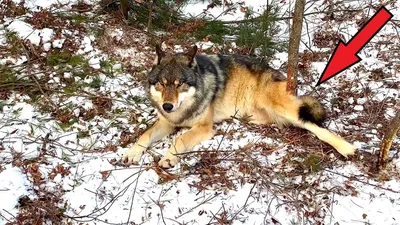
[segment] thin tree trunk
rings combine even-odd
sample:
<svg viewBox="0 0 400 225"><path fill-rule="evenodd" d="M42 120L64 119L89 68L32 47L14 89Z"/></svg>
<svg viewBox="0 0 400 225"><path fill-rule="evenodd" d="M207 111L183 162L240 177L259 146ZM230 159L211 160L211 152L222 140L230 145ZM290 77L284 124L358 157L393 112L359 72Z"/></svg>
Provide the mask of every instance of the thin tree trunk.
<svg viewBox="0 0 400 225"><path fill-rule="evenodd" d="M301 36L303 17L305 4L305 0L296 0L295 5L293 20L290 36L289 45L288 59L287 86L286 90L294 95L297 95L297 75L298 59L299 47Z"/></svg>
<svg viewBox="0 0 400 225"><path fill-rule="evenodd" d="M123 16L125 19L126 21L128 18L128 0L120 0L120 2L121 12Z"/></svg>
<svg viewBox="0 0 400 225"><path fill-rule="evenodd" d="M156 0L152 0L150 4L148 16L147 32L151 33L152 25L152 20L153 8Z"/></svg>
<svg viewBox="0 0 400 225"><path fill-rule="evenodd" d="M387 132L386 132L382 141L379 153L378 166L377 164L378 170L380 170L385 169L387 164L388 158L388 154L391 147L393 141L396 136L397 133L400 129L400 111L398 111L390 124L390 126Z"/></svg>

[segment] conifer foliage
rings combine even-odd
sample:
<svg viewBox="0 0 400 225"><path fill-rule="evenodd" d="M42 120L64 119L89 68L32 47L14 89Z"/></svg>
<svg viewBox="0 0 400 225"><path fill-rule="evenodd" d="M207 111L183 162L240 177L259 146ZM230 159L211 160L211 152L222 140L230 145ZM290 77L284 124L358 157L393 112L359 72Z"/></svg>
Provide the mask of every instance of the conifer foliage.
<svg viewBox="0 0 400 225"><path fill-rule="evenodd" d="M249 7L242 1L233 0L229 1L211 0L212 1L198 0L182 0L178 1L156 0L103 0L102 7L106 10L120 12L122 18L126 20L129 25L145 29L153 34L158 33L163 33L163 35L157 35L160 39L164 39L172 38L179 41L209 41L219 44L230 44L236 42L238 53L251 55L264 56L271 56L277 51L285 50L287 43L281 40L277 40L276 36L279 31L277 24L277 19L279 12L278 2L272 1L268 1L261 10L256 11ZM203 12L197 15L184 15L182 10L188 3L202 2L208 3ZM234 15L239 13L244 13L244 19L231 21L221 20L221 17L228 14ZM218 16L213 16L208 12L215 7L223 7L224 11Z"/></svg>

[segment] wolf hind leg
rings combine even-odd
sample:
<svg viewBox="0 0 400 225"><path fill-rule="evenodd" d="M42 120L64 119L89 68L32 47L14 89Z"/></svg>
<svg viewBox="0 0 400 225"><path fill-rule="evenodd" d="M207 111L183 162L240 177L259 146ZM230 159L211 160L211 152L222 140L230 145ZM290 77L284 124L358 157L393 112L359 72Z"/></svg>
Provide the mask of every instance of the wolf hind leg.
<svg viewBox="0 0 400 225"><path fill-rule="evenodd" d="M275 113L277 118L275 119L278 121L283 121L283 123L287 123L307 130L311 132L316 135L319 139L329 144L333 147L342 155L346 157L353 154L357 148L339 136L333 133L328 130L317 125L317 124L321 124L325 116L325 113L320 104L314 99L310 97L302 97L298 98L293 96L288 96L287 100L274 108L273 113Z"/></svg>

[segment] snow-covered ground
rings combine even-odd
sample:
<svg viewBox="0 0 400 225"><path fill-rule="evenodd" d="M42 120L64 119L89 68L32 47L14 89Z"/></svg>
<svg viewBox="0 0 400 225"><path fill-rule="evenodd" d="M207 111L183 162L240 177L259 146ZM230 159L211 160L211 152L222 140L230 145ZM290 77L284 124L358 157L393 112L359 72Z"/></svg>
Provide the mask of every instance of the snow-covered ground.
<svg viewBox="0 0 400 225"><path fill-rule="evenodd" d="M392 58L384 58L384 52L393 52L393 46L400 46L399 36L394 25L385 27L371 42L376 43L393 36L389 45L376 49L375 45L368 46L360 54L363 61L338 77L323 84L315 91L314 85L326 65L326 61L310 63L312 73L301 78L299 94L314 94L331 111L326 126L355 144L363 154L347 161L338 158L327 145L323 144L309 133L297 129L245 125L236 120L216 125L217 135L195 148L202 154L191 154L170 171L161 171L152 164L157 155L165 153L176 134L157 143L152 149L152 154L146 154L139 166L123 167L115 163L130 146L122 144L130 134L134 138L155 121L155 113L146 99L139 77L145 75L145 69L129 73L126 64L139 68L148 68L147 62L151 62L151 47L143 46L146 34L107 24L106 15L84 23L89 26L107 27L107 32L99 36L92 34L90 29L75 29L72 25L59 30L48 28L37 28L28 20L34 13L55 3L66 4L63 9L68 9L74 2L43 0L25 0L26 6L33 11L21 16L5 18L0 27L0 47L10 46L6 34L12 32L21 40L29 40L32 45L41 48L39 56L50 56L60 49L72 48L74 55L82 56L88 63L87 67L72 60L75 66L52 65L50 70L36 66L26 69L25 64L35 64L34 55L1 55L0 65L11 65L18 69L17 78L30 82L27 78L34 73L36 79L48 77L47 84L40 88L40 99L21 89L0 96L0 225L23 220L24 209L30 204L40 213L51 212L44 202L51 202L61 210L64 216L59 218L61 224L157 224L358 224L400 225L400 179L399 138L395 138L388 177L380 178L371 173L373 156L377 152L383 131L399 107L400 62L398 53L393 53ZM307 30L303 32L301 51L321 51L310 40L309 36L322 28L337 31L347 40L358 31L355 24L330 24L322 19L323 15L316 14L307 17ZM129 39L140 46L122 46L111 53L98 47L113 41L120 43ZM184 9L189 15L201 14L208 4L197 3ZM287 53L277 53L271 65L278 68L287 61ZM239 11L218 18L226 20L241 20L245 14ZM326 3L316 0L307 8L308 12L318 11ZM398 22L400 13L400 3L396 2L390 9ZM80 83L81 92L71 92L69 88L70 82ZM246 5L258 9L265 1L245 1ZM216 7L208 11L215 17L224 12L225 8ZM295 4L284 1L283 13ZM47 89L59 90L59 94L47 95ZM24 195L34 203L22 201ZM343 92L352 93L352 96L342 96ZM0 74L3 78L12 72ZM383 74L379 79L370 78Z"/></svg>

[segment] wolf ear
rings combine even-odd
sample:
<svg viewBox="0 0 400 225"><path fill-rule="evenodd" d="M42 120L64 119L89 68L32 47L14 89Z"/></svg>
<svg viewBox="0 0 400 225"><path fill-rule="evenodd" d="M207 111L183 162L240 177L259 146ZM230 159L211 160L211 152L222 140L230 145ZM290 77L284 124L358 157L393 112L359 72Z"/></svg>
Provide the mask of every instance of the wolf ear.
<svg viewBox="0 0 400 225"><path fill-rule="evenodd" d="M156 44L156 57L154 61L154 65L158 65L163 57L165 57L165 53L162 50L159 44Z"/></svg>
<svg viewBox="0 0 400 225"><path fill-rule="evenodd" d="M197 52L198 48L196 45L193 46L184 54L188 57L189 61L189 66L191 66L193 62L195 56Z"/></svg>

